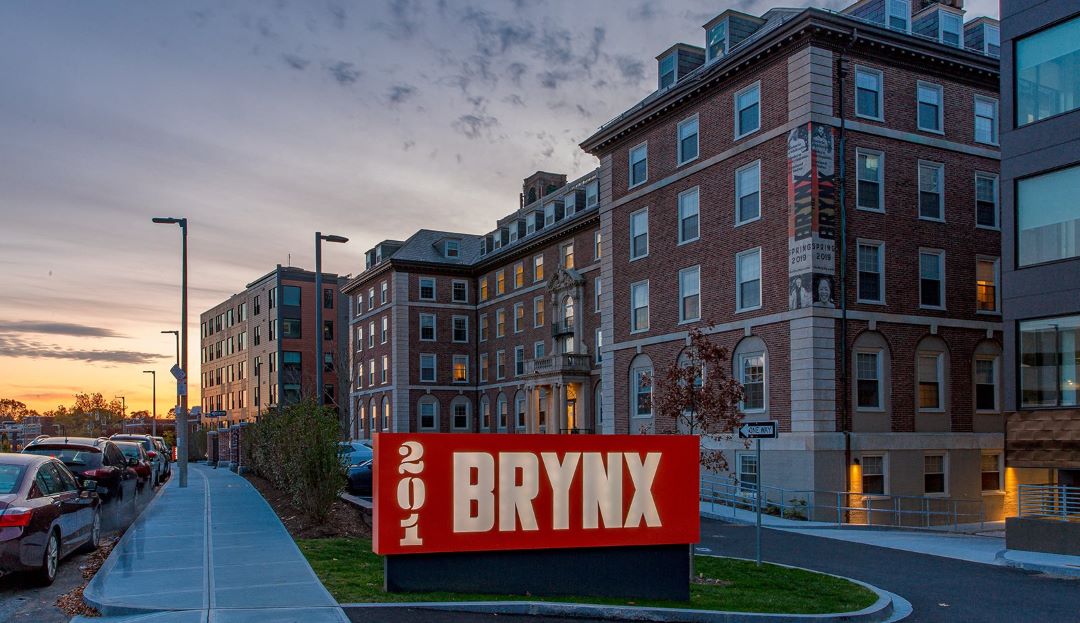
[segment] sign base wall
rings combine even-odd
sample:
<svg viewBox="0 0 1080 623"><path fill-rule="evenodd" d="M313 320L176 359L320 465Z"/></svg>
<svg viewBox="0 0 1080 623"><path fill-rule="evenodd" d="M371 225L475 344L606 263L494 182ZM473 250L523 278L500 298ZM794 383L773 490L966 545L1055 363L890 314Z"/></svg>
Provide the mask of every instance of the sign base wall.
<svg viewBox="0 0 1080 623"><path fill-rule="evenodd" d="M690 545L680 545L524 550L456 553L389 555L384 557L385 589L389 592L428 592L441 591L492 594L512 594L546 596L584 596L674 600L689 600Z"/></svg>

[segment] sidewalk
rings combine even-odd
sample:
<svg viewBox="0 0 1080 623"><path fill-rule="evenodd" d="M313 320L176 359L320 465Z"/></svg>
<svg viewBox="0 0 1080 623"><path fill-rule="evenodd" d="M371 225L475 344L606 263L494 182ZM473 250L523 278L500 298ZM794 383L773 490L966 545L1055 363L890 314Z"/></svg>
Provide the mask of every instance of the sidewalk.
<svg viewBox="0 0 1080 623"><path fill-rule="evenodd" d="M164 623L211 621L222 623L301 621L308 623L345 623L349 620L320 582L271 508L246 480L228 470L217 470L193 462L189 467L189 487L180 490L176 474L125 535L84 592L84 599L108 617L155 614L145 620ZM144 620L142 616L117 618L112 620ZM109 618L91 620L107 623Z"/></svg>

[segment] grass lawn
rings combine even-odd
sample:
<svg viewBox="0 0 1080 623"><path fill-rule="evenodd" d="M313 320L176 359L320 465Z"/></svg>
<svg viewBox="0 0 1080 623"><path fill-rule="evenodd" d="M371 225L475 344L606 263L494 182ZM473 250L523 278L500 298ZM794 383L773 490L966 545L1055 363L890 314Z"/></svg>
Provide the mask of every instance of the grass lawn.
<svg viewBox="0 0 1080 623"><path fill-rule="evenodd" d="M695 560L697 573L721 581L716 584L695 583L691 587L690 602L593 598L527 598L539 601L566 601L584 603L707 609L746 612L813 614L848 612L867 607L876 601L876 595L863 587L838 578L806 571L766 564L759 567L748 561L698 556ZM523 596L449 593L387 593L383 591L383 567L381 557L371 553L371 539L335 538L331 539L298 539L298 545L325 586L339 603L382 602L522 600Z"/></svg>

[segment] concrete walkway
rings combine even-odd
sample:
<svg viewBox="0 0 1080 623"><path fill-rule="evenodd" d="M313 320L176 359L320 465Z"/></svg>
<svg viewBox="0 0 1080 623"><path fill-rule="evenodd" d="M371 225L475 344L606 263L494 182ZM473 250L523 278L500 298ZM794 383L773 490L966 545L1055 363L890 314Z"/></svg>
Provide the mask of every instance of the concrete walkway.
<svg viewBox="0 0 1080 623"><path fill-rule="evenodd" d="M85 600L111 619L91 619L96 622L125 621L240 623L250 621L268 622L345 623L349 620L316 576L271 507L245 479L231 472L194 463L190 465L188 488L180 489L175 473L163 492L139 517L83 592Z"/></svg>

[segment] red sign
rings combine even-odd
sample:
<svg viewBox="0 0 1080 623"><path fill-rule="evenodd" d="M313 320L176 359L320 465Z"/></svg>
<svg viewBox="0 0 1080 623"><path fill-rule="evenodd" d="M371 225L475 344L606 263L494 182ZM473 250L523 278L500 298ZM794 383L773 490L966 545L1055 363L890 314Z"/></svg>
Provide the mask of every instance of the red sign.
<svg viewBox="0 0 1080 623"><path fill-rule="evenodd" d="M394 554L697 543L699 539L699 442L696 436L655 435L651 436L397 433L376 434L374 446L374 551L379 554Z"/></svg>

